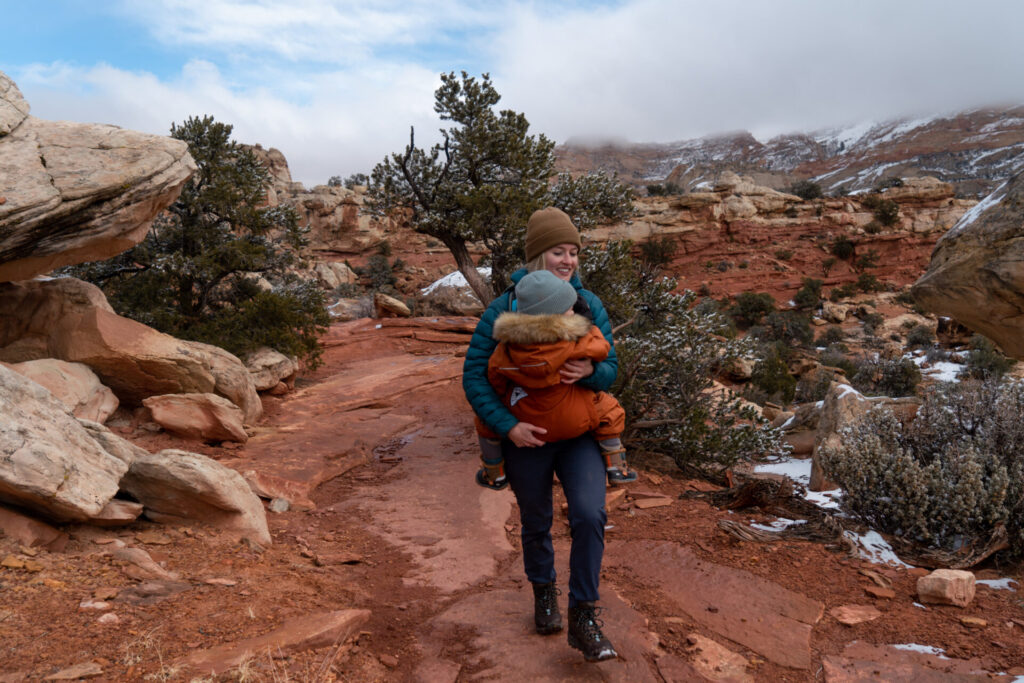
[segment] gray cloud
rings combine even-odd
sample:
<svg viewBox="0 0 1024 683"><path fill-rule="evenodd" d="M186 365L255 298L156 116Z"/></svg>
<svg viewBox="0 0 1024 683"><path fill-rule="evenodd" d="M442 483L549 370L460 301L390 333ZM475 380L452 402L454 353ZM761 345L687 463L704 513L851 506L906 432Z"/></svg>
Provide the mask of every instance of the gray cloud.
<svg viewBox="0 0 1024 683"><path fill-rule="evenodd" d="M489 70L506 107L525 112L534 129L560 141L573 137L672 141L743 128L760 137L898 116L950 112L987 104L1024 102L1024 43L1016 33L1024 23L1024 3L976 0L969 3L944 0L772 0L631 0L608 4L483 4L462 0L356 3L315 0L265 0L258 4L236 0L167 0L145 3L123 1L123 7L162 45L199 56L184 61L176 77L162 80L144 71L101 65L25 65L9 70L41 118L101 121L161 134L189 115L211 114L234 125L237 139L282 149L296 178L310 186L332 176L368 171L388 153L402 150L414 125L419 142L431 142L441 124L431 110L438 72L465 69L475 74Z"/></svg>

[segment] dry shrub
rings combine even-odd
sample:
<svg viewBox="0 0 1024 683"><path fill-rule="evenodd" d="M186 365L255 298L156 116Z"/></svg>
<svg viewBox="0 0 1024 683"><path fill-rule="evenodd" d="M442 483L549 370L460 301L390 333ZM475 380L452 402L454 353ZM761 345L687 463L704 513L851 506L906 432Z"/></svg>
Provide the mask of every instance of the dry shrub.
<svg viewBox="0 0 1024 683"><path fill-rule="evenodd" d="M1022 528L1024 509L1024 385L1017 383L975 382L940 383L927 392L917 416L904 426L886 407L874 408L858 421L840 431L841 446L822 449L822 464L831 477L845 489L844 506L876 529L943 550L957 550L970 542L988 539L997 525L1006 524L1013 553L1024 551Z"/></svg>

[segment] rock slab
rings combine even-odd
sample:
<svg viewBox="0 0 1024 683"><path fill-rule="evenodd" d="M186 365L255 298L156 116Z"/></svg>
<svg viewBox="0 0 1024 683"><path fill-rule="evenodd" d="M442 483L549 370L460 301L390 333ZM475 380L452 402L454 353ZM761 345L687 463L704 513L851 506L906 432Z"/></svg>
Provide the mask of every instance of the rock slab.
<svg viewBox="0 0 1024 683"><path fill-rule="evenodd" d="M780 665L800 669L809 669L811 665L810 639L812 628L824 614L824 604L745 571L718 565L702 560L686 547L675 543L654 541L638 541L607 545L605 563L636 575L637 580L654 585L693 621L728 639L744 646ZM641 564L634 560L639 557L645 558Z"/></svg>

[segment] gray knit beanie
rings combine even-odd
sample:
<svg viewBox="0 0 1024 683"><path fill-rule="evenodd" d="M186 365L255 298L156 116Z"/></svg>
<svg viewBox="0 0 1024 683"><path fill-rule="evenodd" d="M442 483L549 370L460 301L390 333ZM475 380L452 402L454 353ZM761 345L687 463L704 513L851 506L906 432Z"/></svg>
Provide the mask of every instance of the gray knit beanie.
<svg viewBox="0 0 1024 683"><path fill-rule="evenodd" d="M577 294L575 289L572 285L546 270L540 270L526 274L520 279L515 288L518 312L530 315L564 314L577 302Z"/></svg>

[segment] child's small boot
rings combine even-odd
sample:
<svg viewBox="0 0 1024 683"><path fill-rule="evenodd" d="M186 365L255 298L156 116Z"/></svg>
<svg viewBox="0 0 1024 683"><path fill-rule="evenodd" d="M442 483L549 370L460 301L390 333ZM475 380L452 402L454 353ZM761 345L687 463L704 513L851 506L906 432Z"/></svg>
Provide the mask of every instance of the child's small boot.
<svg viewBox="0 0 1024 683"><path fill-rule="evenodd" d="M638 478L637 472L629 470L625 457L625 451L619 439L610 439L599 442L606 466L608 484L612 486L635 482Z"/></svg>
<svg viewBox="0 0 1024 683"><path fill-rule="evenodd" d="M508 486L504 470L504 461L501 451L500 440L480 437L482 468L477 471L475 479L480 486L494 490L501 490Z"/></svg>

